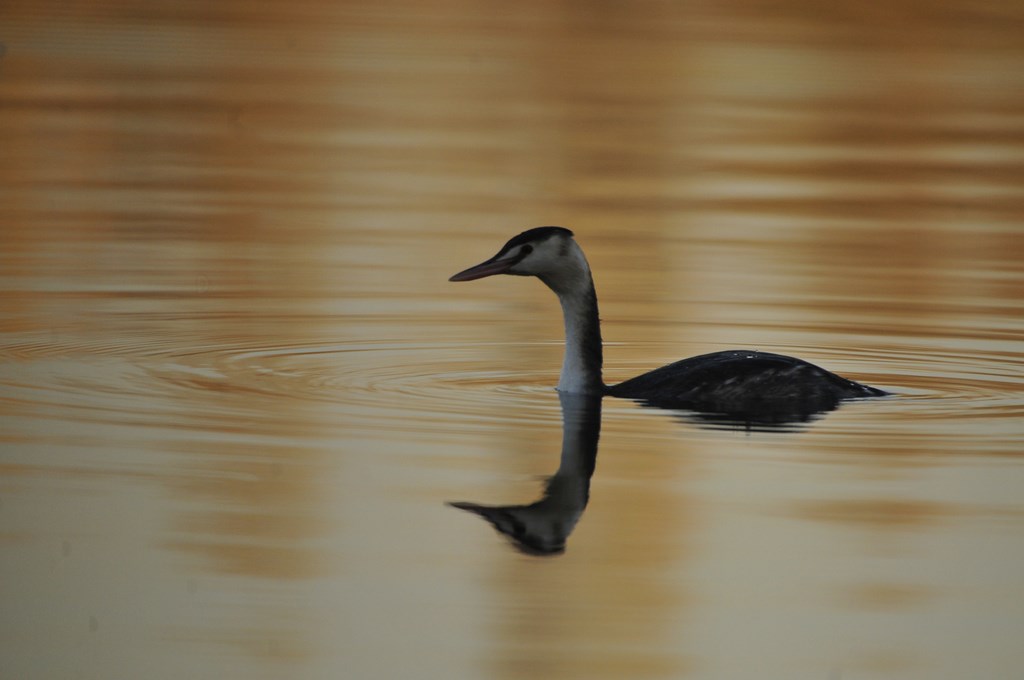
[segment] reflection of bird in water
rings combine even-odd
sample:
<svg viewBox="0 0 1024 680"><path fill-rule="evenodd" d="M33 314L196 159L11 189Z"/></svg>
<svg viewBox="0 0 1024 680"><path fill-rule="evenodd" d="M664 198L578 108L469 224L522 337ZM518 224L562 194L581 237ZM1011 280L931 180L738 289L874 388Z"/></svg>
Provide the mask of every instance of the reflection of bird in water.
<svg viewBox="0 0 1024 680"><path fill-rule="evenodd" d="M849 380L795 357L748 350L732 350L697 356L672 363L616 385L606 386L602 378L602 347L596 294L588 262L570 230L560 227L538 227L511 238L493 258L452 276L450 281L467 281L497 274L536 276L558 295L563 311L566 336L565 354L558 389L563 392L609 395L637 400L648 405L727 415L729 419L751 422L782 422L807 419L811 414L835 409L841 400L885 396L884 391Z"/></svg>
<svg viewBox="0 0 1024 680"><path fill-rule="evenodd" d="M567 539L580 519L589 499L590 480L595 468L601 421L601 396L559 392L563 421L563 437L560 464L557 472L547 482L543 497L537 502L527 505L487 506L464 502L449 503L454 507L475 513L490 522L496 530L508 537L518 549L529 554L542 555L554 555L564 551Z"/></svg>

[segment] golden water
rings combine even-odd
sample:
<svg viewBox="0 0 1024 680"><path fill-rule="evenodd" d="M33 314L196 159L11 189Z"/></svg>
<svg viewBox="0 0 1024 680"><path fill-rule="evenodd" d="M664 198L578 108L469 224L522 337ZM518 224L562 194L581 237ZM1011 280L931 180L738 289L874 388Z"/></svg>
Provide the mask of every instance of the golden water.
<svg viewBox="0 0 1024 680"><path fill-rule="evenodd" d="M1024 155L1024 6L1019 3L720 3L242 2L6 2L0 10L0 675L4 678L845 678L1012 678L1024 668ZM482 521L443 503L530 504L559 465L561 322L555 298L535 281L500 277L455 285L446 277L489 256L512 234L545 223L573 227L596 272L610 382L698 352L743 347L790 353L899 394L895 399L854 403L792 432L710 430L683 416L607 400L589 506L559 557L520 555Z"/></svg>

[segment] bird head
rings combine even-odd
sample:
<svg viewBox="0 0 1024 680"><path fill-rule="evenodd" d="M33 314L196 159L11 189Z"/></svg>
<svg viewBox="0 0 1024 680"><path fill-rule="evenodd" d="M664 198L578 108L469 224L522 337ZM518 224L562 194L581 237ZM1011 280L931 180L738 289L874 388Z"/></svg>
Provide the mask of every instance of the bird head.
<svg viewBox="0 0 1024 680"><path fill-rule="evenodd" d="M556 291L590 271L586 261L570 230L555 226L544 226L528 230L512 238L491 258L452 276L449 280L455 282L473 280L499 274L523 276L537 276Z"/></svg>

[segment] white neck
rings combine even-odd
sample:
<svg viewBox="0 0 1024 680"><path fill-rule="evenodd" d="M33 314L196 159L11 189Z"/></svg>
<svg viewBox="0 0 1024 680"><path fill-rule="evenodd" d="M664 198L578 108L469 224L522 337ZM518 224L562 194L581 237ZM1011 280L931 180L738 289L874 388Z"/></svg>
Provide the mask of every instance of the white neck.
<svg viewBox="0 0 1024 680"><path fill-rule="evenodd" d="M601 343L597 321L591 310L595 307L582 297L563 295L560 300L563 311L565 334L565 350L558 389L563 392L583 394L602 391L600 354L596 365L587 348L593 346L593 339L588 336L596 332L598 347Z"/></svg>
<svg viewBox="0 0 1024 680"><path fill-rule="evenodd" d="M583 394L599 394L604 392L602 377L602 344L596 295L590 270L582 251L573 242L572 266L562 268L556 276L540 276L541 280L558 295L563 311L565 334L565 351L558 389L563 392Z"/></svg>

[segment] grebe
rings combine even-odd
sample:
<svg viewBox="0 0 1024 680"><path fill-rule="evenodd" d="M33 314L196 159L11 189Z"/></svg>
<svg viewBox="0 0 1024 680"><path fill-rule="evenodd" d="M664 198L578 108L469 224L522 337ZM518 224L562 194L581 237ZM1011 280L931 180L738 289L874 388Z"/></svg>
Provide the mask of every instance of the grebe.
<svg viewBox="0 0 1024 680"><path fill-rule="evenodd" d="M885 396L887 392L843 378L799 358L751 350L729 350L683 359L615 385L605 386L602 377L602 347L597 300L590 267L572 232L564 227L546 226L528 230L509 240L492 258L452 276L449 281L468 281L499 274L537 277L557 294L563 311L565 331L565 352L558 388L561 392L607 395L635 400L653 406L738 416L742 419L785 420L797 414L811 414L835 409L841 400Z"/></svg>

